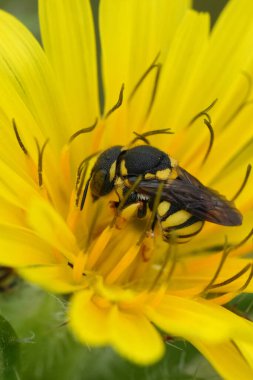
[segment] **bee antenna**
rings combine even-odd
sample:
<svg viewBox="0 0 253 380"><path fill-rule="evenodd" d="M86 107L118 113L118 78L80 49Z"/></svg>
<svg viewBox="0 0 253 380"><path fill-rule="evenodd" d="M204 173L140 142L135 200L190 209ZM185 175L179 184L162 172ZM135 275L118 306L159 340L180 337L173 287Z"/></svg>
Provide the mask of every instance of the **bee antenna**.
<svg viewBox="0 0 253 380"><path fill-rule="evenodd" d="M89 161L94 157L98 155L100 152L98 151L88 156L84 159L81 162L78 167L77 172L76 182L75 186L76 190L76 198L75 202L76 206L78 206L82 190L87 172L88 168ZM80 210L84 209L83 208L88 189L89 183L91 179L92 175L90 175L90 177L87 181L85 187L81 203Z"/></svg>
<svg viewBox="0 0 253 380"><path fill-rule="evenodd" d="M90 181L91 181L92 175L91 175L87 181L84 189L82 199L81 198L80 210L82 210L83 209L87 194Z"/></svg>
<svg viewBox="0 0 253 380"><path fill-rule="evenodd" d="M106 119L116 110L122 105L123 101L124 86L124 82L121 87L118 99L115 105L106 113L105 118Z"/></svg>

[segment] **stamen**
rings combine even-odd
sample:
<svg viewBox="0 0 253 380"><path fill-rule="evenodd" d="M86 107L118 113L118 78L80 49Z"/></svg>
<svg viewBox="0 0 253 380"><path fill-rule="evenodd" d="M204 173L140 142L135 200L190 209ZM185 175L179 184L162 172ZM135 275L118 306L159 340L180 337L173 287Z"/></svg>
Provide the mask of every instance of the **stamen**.
<svg viewBox="0 0 253 380"><path fill-rule="evenodd" d="M210 134L210 139L206 154L205 155L203 159L201 164L203 165L206 161L209 156L213 145L214 139L214 130L213 130L211 118L207 111L209 111L213 108L216 103L218 99L215 99L208 107L199 113L189 122L188 127L192 125L197 119L205 115L206 119L204 117L204 123L207 127Z"/></svg>
<svg viewBox="0 0 253 380"><path fill-rule="evenodd" d="M73 276L74 282L78 284L79 283L81 282L83 275L84 268L87 261L87 254L84 254L84 252L80 251L74 262L73 267Z"/></svg>
<svg viewBox="0 0 253 380"><path fill-rule="evenodd" d="M230 247L230 251L237 249L244 245L253 235L253 229L250 230L250 231L243 240L236 245Z"/></svg>
<svg viewBox="0 0 253 380"><path fill-rule="evenodd" d="M129 267L136 257L140 249L139 245L135 245L128 249L128 250L116 265L111 272L107 275L106 280L106 284L111 284L115 282L125 270Z"/></svg>
<svg viewBox="0 0 253 380"><path fill-rule="evenodd" d="M29 156L28 150L27 149L24 145L19 134L15 120L16 119L12 119L12 123L16 138L19 145L21 149L24 153L25 155Z"/></svg>
<svg viewBox="0 0 253 380"><path fill-rule="evenodd" d="M174 246L170 244L165 256L164 260L159 271L156 276L149 290L149 292L151 292L157 287L158 283L162 276L165 272L165 270L169 261L172 261L172 264L167 277L170 278L171 278L172 272L174 271L175 267L175 260L171 260L173 254L173 250Z"/></svg>
<svg viewBox="0 0 253 380"><path fill-rule="evenodd" d="M147 144L148 145L150 145L150 143L148 139L143 135L136 132L133 132L136 136L130 143L129 145L133 145L136 141L140 140Z"/></svg>
<svg viewBox="0 0 253 380"><path fill-rule="evenodd" d="M159 52L152 63L137 82L134 87L129 96L128 101L129 102L131 102L134 96L142 84L148 76L152 71L156 70L154 82L150 100L146 113L145 118L147 118L152 109L152 107L154 103L157 92L160 75L162 66L160 63L156 63L158 58L160 54L160 52Z"/></svg>
<svg viewBox="0 0 253 380"><path fill-rule="evenodd" d="M244 274L251 268L251 272L252 270L252 264L247 264L244 268L235 275L224 281L220 283L214 284L208 288L213 289L218 288L229 284L241 277Z"/></svg>
<svg viewBox="0 0 253 380"><path fill-rule="evenodd" d="M189 126L190 126L199 118L203 116L205 116L208 120L211 125L211 118L209 114L208 113L214 106L218 100L219 99L215 99L207 108L200 112L192 118L188 125Z"/></svg>
<svg viewBox="0 0 253 380"><path fill-rule="evenodd" d="M116 110L122 105L123 101L124 86L124 82L121 87L121 88L118 99L117 103L106 113L105 118L106 119Z"/></svg>
<svg viewBox="0 0 253 380"><path fill-rule="evenodd" d="M128 102L131 102L135 94L143 82L149 74L153 69L157 69L157 67L161 65L157 64L156 63L157 59L159 58L160 52L159 52L152 63L151 64L138 81L131 92L128 99Z"/></svg>
<svg viewBox="0 0 253 380"><path fill-rule="evenodd" d="M236 200L242 192L246 186L247 183L251 172L252 167L250 163L247 167L246 173L243 181L240 187L233 197L232 198L231 200L232 202Z"/></svg>
<svg viewBox="0 0 253 380"><path fill-rule="evenodd" d="M207 151L202 161L202 166L205 163L211 151L213 145L214 139L214 131L210 122L206 119L204 119L204 123L207 127L210 133L210 139Z"/></svg>
<svg viewBox="0 0 253 380"><path fill-rule="evenodd" d="M206 293L209 289L213 289L218 287L223 286L232 282L244 274L251 266L251 264L247 264L245 268L236 275L227 280L223 282L218 284L214 284L214 283L218 277L224 265L225 261L228 256L229 253L234 250L237 249L242 246L252 237L253 233L253 228L246 237L240 242L236 245L228 247L227 238L225 238L224 248L220 263L213 277L209 283L204 289L201 294L202 294ZM249 274L249 278L246 282L247 286L253 275ZM252 272L252 267L251 270Z"/></svg>
<svg viewBox="0 0 253 380"><path fill-rule="evenodd" d="M251 92L252 86L252 77L247 72L243 71L242 73L247 81L248 85L245 95L242 101L229 118L225 123L224 122L223 128L227 127L245 107L253 103L253 100L248 100Z"/></svg>
<svg viewBox="0 0 253 380"><path fill-rule="evenodd" d="M134 138L131 142L130 145L134 144L136 141L141 140L150 145L149 140L145 137L160 134L174 134L174 132L171 132L171 128L163 128L165 129L161 129L149 131L142 134L136 133L138 132L132 132L138 137Z"/></svg>
<svg viewBox="0 0 253 380"><path fill-rule="evenodd" d="M147 109L145 117L147 118L151 111L154 103L157 92L160 76L162 66L161 64L157 64L156 66L157 70L156 72L155 79L154 83L151 97L149 105Z"/></svg>
<svg viewBox="0 0 253 380"><path fill-rule="evenodd" d="M238 289L238 292L241 292L245 290L250 283L253 277L253 266L251 263L251 269L248 277L245 283L242 287Z"/></svg>
<svg viewBox="0 0 253 380"><path fill-rule="evenodd" d="M100 235L96 241L94 245L89 253L88 257L87 268L91 268L95 265L99 258L102 254L104 250L111 238L113 231L113 229L108 226L107 226Z"/></svg>
<svg viewBox="0 0 253 380"><path fill-rule="evenodd" d="M38 166L37 170L38 174L38 178L39 186L41 187L43 184L43 178L42 174L43 168L43 157L45 149L49 141L49 139L46 140L43 145L41 149L40 148L39 144L37 139L35 138L36 145L38 152Z"/></svg>
<svg viewBox="0 0 253 380"><path fill-rule="evenodd" d="M227 257L230 252L230 250L227 245L227 238L225 235L225 240L224 247L220 262L217 269L212 278L205 288L203 289L202 294L206 293L212 287L214 283L218 277L223 267Z"/></svg>
<svg viewBox="0 0 253 380"><path fill-rule="evenodd" d="M83 160L81 162L78 167L77 171L76 184L75 182L76 194L76 199L75 203L78 208L78 206L79 202L81 193L88 168L88 162L94 157L99 154L99 152L95 152L87 157ZM87 181L82 198L80 210L82 210L84 206L85 201L88 190L89 183L91 179L91 175L90 177Z"/></svg>
<svg viewBox="0 0 253 380"><path fill-rule="evenodd" d="M73 140L81 134L87 133L93 131L97 125L98 121L98 118L96 118L94 123L89 127L85 128L83 128L77 131L72 135L71 136L69 139L68 143L70 144Z"/></svg>

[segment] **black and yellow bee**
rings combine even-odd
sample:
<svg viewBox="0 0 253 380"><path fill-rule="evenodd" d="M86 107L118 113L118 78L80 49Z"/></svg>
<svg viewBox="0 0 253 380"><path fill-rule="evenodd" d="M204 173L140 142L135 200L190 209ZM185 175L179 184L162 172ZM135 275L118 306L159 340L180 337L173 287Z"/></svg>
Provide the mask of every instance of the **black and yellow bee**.
<svg viewBox="0 0 253 380"><path fill-rule="evenodd" d="M144 217L148 209L153 210L158 187L162 184L156 209L156 217L152 226L153 229L156 222L159 222L162 232L163 239L169 242L185 242L200 232L205 221L227 226L236 226L242 224L242 217L240 213L231 202L214 190L204 186L200 181L178 165L176 161L164 152L150 145L139 145L125 150L122 146L113 146L100 154L91 172L91 176L86 185L86 192L89 185L93 199L95 200L115 190L119 198L119 202L115 202L115 207L119 206L121 201L125 197L124 207L134 204L139 204L137 217Z"/></svg>

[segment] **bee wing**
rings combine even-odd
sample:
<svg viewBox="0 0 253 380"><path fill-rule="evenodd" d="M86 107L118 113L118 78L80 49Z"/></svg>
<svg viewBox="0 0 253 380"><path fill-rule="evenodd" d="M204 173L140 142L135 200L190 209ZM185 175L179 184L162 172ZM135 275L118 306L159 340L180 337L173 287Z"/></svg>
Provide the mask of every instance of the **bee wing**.
<svg viewBox="0 0 253 380"><path fill-rule="evenodd" d="M229 226L241 225L242 221L242 216L239 211L235 208L234 204L214 190L204 186L194 177L182 168L178 167L178 176L176 179L165 181L161 194L161 199L176 204L181 208L187 211L201 220L207 221L218 224ZM142 192L150 196L155 196L159 182L156 180L149 180L147 181L141 181L138 187L138 191Z"/></svg>

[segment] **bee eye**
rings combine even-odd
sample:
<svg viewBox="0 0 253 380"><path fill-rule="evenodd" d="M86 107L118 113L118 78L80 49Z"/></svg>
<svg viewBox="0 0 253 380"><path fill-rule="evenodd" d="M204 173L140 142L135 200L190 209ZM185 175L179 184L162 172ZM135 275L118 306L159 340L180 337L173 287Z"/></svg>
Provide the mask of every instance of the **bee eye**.
<svg viewBox="0 0 253 380"><path fill-rule="evenodd" d="M101 169L95 172L92 177L90 185L92 196L96 198L106 194L110 192L113 188L113 183L110 183L108 174L106 170Z"/></svg>

